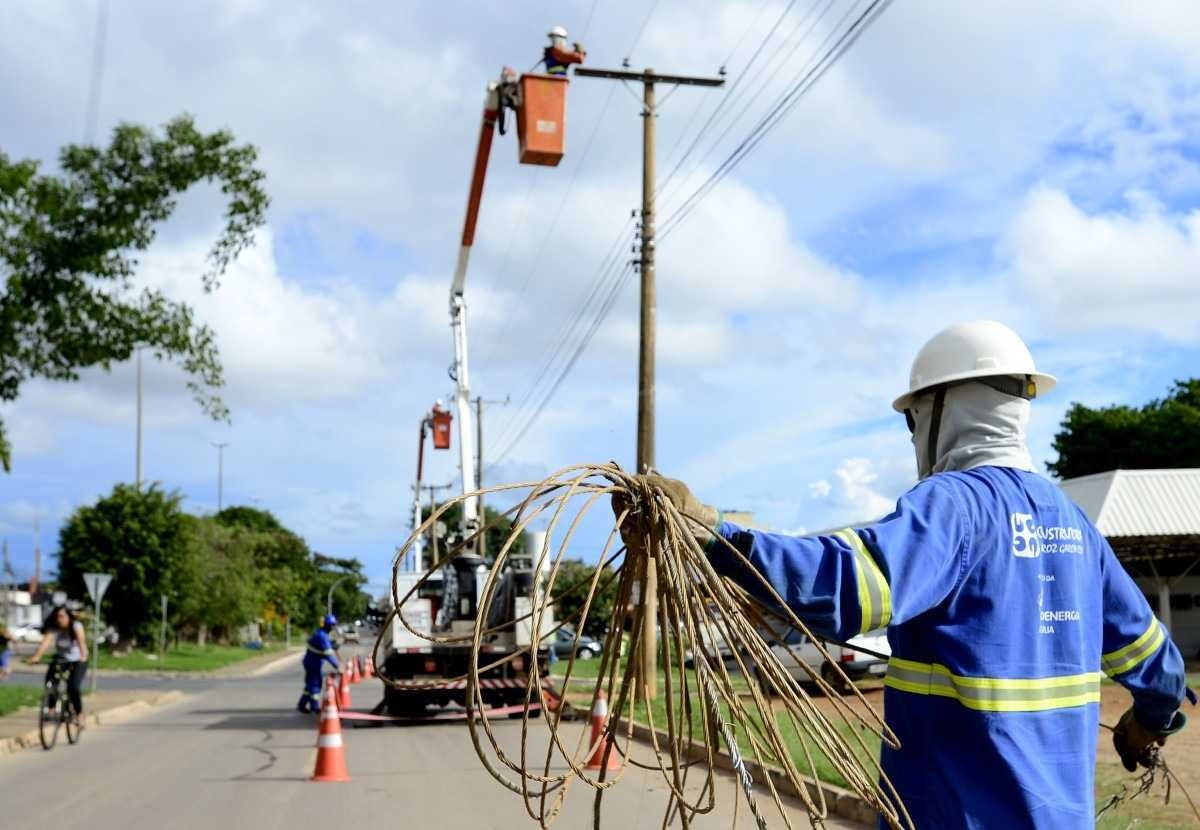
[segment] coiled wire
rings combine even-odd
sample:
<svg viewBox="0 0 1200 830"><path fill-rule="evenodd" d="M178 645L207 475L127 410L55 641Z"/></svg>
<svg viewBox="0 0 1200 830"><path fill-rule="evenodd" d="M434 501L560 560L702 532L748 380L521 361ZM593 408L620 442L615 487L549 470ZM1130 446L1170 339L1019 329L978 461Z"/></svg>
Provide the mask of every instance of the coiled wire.
<svg viewBox="0 0 1200 830"><path fill-rule="evenodd" d="M721 744L732 759L739 794L760 828L767 826L767 812L794 827L771 775L757 781L742 759L777 768L802 802L813 827L832 812L823 788L815 785L820 755L893 828L912 828L912 821L864 737L868 731L895 749L900 743L815 636L760 576L765 604L714 570L692 530L703 525L682 513L648 481L609 463L567 467L540 481L489 487L482 494L525 494L503 517L512 519L511 532L495 556L479 596L475 625L471 635L416 631L399 610L439 569L447 567L475 537L462 542L402 596L393 578L391 616L414 635L435 644L469 644L471 652L465 679L468 706L477 716L467 720L471 740L484 767L497 782L521 797L529 817L543 828L551 827L573 785L594 790L593 825L599 829L604 795L621 781L630 766L658 770L669 792L664 809L664 828L677 816L682 827L715 808ZM536 668L538 643L499 656L484 649L485 640L520 622L541 633L556 602L569 593L583 596L580 611L543 633L543 641L566 622L583 632L604 579L618 582L597 675L591 686L589 710L602 693L611 703L604 733L595 742L585 733L568 740L561 705L542 722L550 737L544 753L535 758L530 739L539 722L530 719L530 706L543 704L551 690ZM535 522L548 524L542 549L531 552L546 582L528 614L490 629L486 624L516 541ZM505 664L527 668L519 756L512 758L499 745L484 703L480 675ZM759 632L790 626L808 636L837 674L835 682L853 690L855 706L847 701L787 645L789 655L833 706L833 716L818 705L802 683L787 670ZM560 570L582 521L598 505L607 512L613 497L619 510L590 579L561 585ZM650 559L656 560L660 678L643 677L643 649L656 646L642 641L646 605L638 597ZM417 540L468 494L440 504L397 552L393 576ZM587 762L599 748L620 755L619 770L587 770ZM663 684L664 720L657 723L649 698L648 682ZM634 707L650 728L648 753L634 741ZM571 686L576 663L574 648L566 661L563 693ZM717 537L753 574L758 574L734 547ZM789 750L787 735L799 739L801 760ZM386 665L378 656L382 633L374 646L376 666ZM736 672L726 665L725 650L731 652ZM380 671L384 683L405 687ZM622 531L637 544L622 546Z"/></svg>

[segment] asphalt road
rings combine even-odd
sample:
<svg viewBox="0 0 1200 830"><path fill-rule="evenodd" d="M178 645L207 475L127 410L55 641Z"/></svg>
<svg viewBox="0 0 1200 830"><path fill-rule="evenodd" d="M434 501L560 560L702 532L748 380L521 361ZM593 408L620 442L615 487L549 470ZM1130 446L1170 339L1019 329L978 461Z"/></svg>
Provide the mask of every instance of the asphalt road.
<svg viewBox="0 0 1200 830"><path fill-rule="evenodd" d="M0 824L8 830L75 830L187 828L210 830L370 826L385 822L398 827L479 830L486 828L533 828L519 797L498 785L481 767L462 722L345 729L347 764L353 781L341 784L310 783L315 756L315 720L292 710L301 682L298 672L286 671L260 678L204 681L210 687L139 719L85 731L81 744L0 756ZM659 829L667 794L660 775L631 768L604 800L603 827ZM592 793L578 786L571 793L556 826L569 829L591 827ZM718 812L693 823L696 828L732 828L734 781L726 776L720 784ZM353 686L355 709L367 710L377 701L381 690L376 680ZM499 722L497 736L508 753L518 754L520 721ZM796 827L808 826L799 810L792 819ZM751 827L743 805L739 826ZM855 827L830 821L828 827Z"/></svg>

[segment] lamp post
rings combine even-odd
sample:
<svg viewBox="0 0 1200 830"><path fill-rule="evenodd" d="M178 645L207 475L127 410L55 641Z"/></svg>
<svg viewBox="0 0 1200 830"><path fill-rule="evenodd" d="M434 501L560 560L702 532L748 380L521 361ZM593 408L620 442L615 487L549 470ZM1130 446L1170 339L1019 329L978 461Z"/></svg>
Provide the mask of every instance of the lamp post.
<svg viewBox="0 0 1200 830"><path fill-rule="evenodd" d="M332 616L333 612L332 600L333 593L337 585L344 581L353 577L350 575L345 575L335 580L330 587L327 597L327 614Z"/></svg>
<svg viewBox="0 0 1200 830"><path fill-rule="evenodd" d="M229 446L229 442L212 442L212 445L217 448L218 454L218 513L222 512L223 506L223 451L225 447Z"/></svg>

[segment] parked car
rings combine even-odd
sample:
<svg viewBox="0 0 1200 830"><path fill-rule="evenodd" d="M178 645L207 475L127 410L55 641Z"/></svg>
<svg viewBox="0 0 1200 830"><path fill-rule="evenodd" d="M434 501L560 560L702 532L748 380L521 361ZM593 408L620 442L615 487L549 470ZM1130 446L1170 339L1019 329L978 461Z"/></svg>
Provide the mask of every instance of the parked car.
<svg viewBox="0 0 1200 830"><path fill-rule="evenodd" d="M803 683L811 682L811 677L802 664L806 664L839 693L848 691L847 685L815 643L800 631L789 626L783 632L769 629L759 631L776 657L791 676ZM850 639L845 646L826 644L826 651L850 681L884 679L887 668L886 656L890 656L890 647L884 630L877 630Z"/></svg>
<svg viewBox="0 0 1200 830"><path fill-rule="evenodd" d="M355 626L347 624L340 627L338 631L339 631L342 641L350 643L359 643L360 639L359 634Z"/></svg>
<svg viewBox="0 0 1200 830"><path fill-rule="evenodd" d="M573 627L566 624L557 630L554 646L561 656L566 656L570 654L573 648L577 659L588 660L600 655L602 651L602 646L599 640L584 634L577 635Z"/></svg>
<svg viewBox="0 0 1200 830"><path fill-rule="evenodd" d="M30 643L40 643L43 637L43 634L40 628L32 625L21 625L12 627L8 629L8 635L11 641L15 642Z"/></svg>

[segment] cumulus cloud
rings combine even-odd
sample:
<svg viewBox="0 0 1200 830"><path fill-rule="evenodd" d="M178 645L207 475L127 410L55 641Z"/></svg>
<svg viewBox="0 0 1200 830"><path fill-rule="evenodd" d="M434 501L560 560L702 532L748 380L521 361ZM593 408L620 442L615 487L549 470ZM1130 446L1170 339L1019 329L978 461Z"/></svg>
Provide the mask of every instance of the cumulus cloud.
<svg viewBox="0 0 1200 830"><path fill-rule="evenodd" d="M1135 191L1128 194L1126 209L1089 213L1077 205L1067 193L1051 188L1034 189L1012 223L1001 245L1012 266L1016 283L1031 313L1055 328L1070 331L1093 330L1139 330L1184 343L1200 342L1200 210L1174 214L1150 194Z"/></svg>

